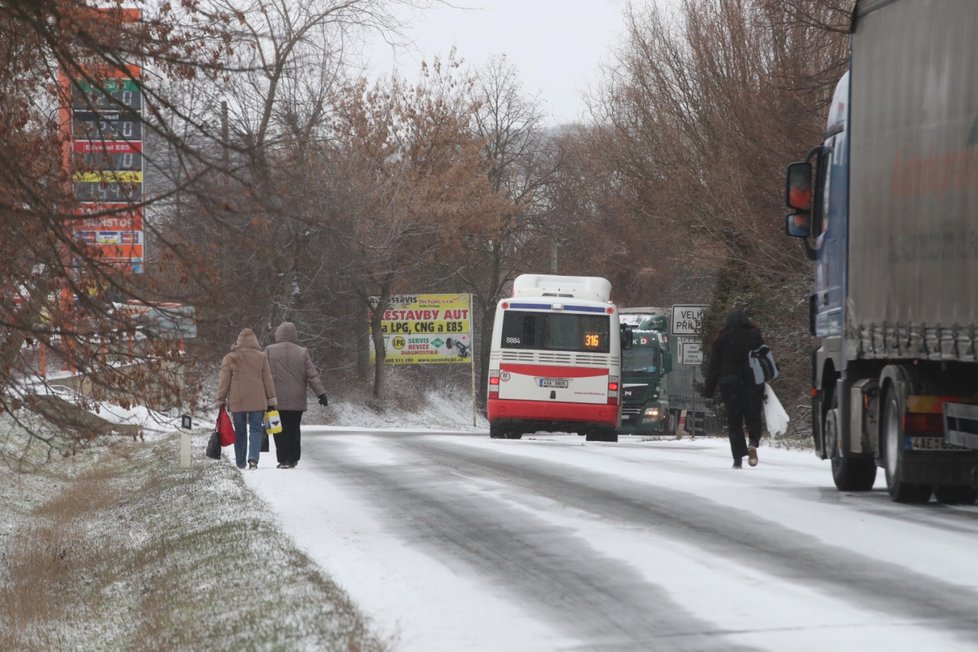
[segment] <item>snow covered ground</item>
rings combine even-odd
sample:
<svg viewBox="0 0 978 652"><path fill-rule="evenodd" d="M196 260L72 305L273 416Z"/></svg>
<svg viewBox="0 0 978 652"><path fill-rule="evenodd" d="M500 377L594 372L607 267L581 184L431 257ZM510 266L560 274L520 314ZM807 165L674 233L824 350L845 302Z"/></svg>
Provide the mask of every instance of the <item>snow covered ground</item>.
<svg viewBox="0 0 978 652"><path fill-rule="evenodd" d="M827 464L806 451L761 447L761 466L743 471L729 470L729 446L724 438L653 442L624 436L619 444L586 443L575 435L538 435L519 441L489 440L484 422L473 428L466 415L447 407L443 413L382 420L346 405L345 427L305 425L303 442L310 462L292 471L276 471L272 454L257 472L245 474L246 483L276 511L285 532L330 574L368 615L381 636L398 641L395 649L411 651L580 650L580 642L549 628L528 605L514 603L509 596L417 542L406 543L390 513L350 489L351 485L318 469L314 461L340 450L366 467L421 466L425 461L403 456L386 438L348 433L379 428L388 433L413 433L446 450L517 457L533 463L557 463L569 470L658 487L666 495L692 497L694 505L709 504L757 521L758 553L768 545L797 546L799 566L826 564L825 581L757 567L731 568L721 553L675 537L675 532L637 531L558 505L524 502L514 505L597 551L630 565L637 577L667 588L671 598L743 648L779 650L829 650L835 648L873 650L976 649L973 635L955 636L963 615L951 608L947 623L935 623L935 609L922 609L920 619L889 612L886 599L858 604L872 588L857 589L844 599L836 593L851 571L854 583L877 570L860 570L858 560L832 559L833 554L866 555L895 574L892 578L870 577L866 586L891 586L912 592L914 581L961 586L963 596L978 597L978 566L961 562L978 532L978 510L974 507L915 507L890 503L880 473L874 493L845 494L835 491ZM506 499L505 490L486 481L481 489L490 499ZM944 601L937 590L924 591L921 600ZM731 537L717 522L717 540ZM465 478L456 480L461 494Z"/></svg>
<svg viewBox="0 0 978 652"><path fill-rule="evenodd" d="M423 476L426 463L410 445L390 445L398 436L462 458L486 454L531 465L556 464L569 472L607 478L608 486L626 483L691 503L666 516L699 524L697 509L730 511L729 522L716 522L716 544L676 536L682 528L636 528L543 499L517 500L486 478L464 488L465 474L438 478L446 487L498 501L631 568L637 580L666 588L668 599L712 627L710 634L737 649L778 650L969 650L978 648L972 608L978 595L978 566L968 560L978 532L977 507L909 506L890 503L880 473L875 491L861 495L836 492L827 464L809 451L762 447L759 468L731 471L727 440L719 438L649 441L623 436L621 443L586 443L576 435L536 435L520 441L489 440L484 419L472 424L471 405L435 394L425 412L377 414L361 406L339 402L328 407L331 426L316 425L319 407L307 413L303 430L303 461L295 470L276 470L274 451L263 456L258 470L242 473L247 486L264 501L286 535L344 589L370 620L373 630L395 650L411 652L525 650L583 650L581 642L540 617L531 606L512 601L512 594L468 572L461 561L435 555L424 541L407 541L390 512L354 489L348 478L323 472L322 461L340 453L364 468L414 467ZM795 549L798 569L732 564L716 548L747 530L756 540L760 560L771 549ZM123 423L141 423L153 436L166 436L179 426L178 418L102 406L101 416ZM919 614L911 615L896 594L920 591ZM668 649L703 649L674 641ZM212 463L196 456L192 464Z"/></svg>

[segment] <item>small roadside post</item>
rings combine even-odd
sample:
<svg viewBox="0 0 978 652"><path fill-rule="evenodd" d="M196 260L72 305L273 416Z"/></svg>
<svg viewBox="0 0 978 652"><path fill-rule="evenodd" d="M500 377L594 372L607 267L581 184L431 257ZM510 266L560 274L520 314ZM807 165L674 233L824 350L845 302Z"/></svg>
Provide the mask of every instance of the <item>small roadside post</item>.
<svg viewBox="0 0 978 652"><path fill-rule="evenodd" d="M180 457L180 467L189 467L191 464L191 441L192 419L191 415L181 415L181 434Z"/></svg>

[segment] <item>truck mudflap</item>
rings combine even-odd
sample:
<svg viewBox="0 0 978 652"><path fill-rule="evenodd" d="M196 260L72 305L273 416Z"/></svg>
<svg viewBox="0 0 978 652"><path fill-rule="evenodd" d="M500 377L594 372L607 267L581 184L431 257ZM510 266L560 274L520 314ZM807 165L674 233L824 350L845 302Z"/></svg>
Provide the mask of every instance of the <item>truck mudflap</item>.
<svg viewBox="0 0 978 652"><path fill-rule="evenodd" d="M944 402L943 407L944 430L947 443L973 450L978 451L978 405L949 402ZM970 485L978 490L978 453L972 462L969 472Z"/></svg>
<svg viewBox="0 0 978 652"><path fill-rule="evenodd" d="M948 443L970 449L978 450L978 405L946 402L943 406L944 430Z"/></svg>
<svg viewBox="0 0 978 652"><path fill-rule="evenodd" d="M946 453L915 452L907 455L903 466L902 479L909 484L943 486L975 486L976 478L978 471L978 453L963 453L971 458L969 464L967 459L962 459L962 454L950 453L951 457Z"/></svg>

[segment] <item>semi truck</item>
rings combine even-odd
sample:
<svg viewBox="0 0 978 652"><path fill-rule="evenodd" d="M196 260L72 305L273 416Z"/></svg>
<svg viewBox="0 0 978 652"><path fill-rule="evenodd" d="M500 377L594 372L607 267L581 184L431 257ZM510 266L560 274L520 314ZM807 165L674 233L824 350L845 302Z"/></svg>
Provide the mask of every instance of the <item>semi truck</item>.
<svg viewBox="0 0 978 652"><path fill-rule="evenodd" d="M848 68L835 89L823 141L802 161L788 165L786 182L787 234L803 241L803 249L814 262L814 291L810 298L810 329L818 344L812 356L812 431L817 455L830 461L835 487L847 491L871 490L881 466L890 497L897 502L973 503L978 495L978 169L978 1L858 0L852 9Z"/></svg>
<svg viewBox="0 0 978 652"><path fill-rule="evenodd" d="M669 343L667 318L664 309L644 307L640 308L620 308L620 322L631 327L632 347L622 351L621 383L622 419L620 433L632 435L667 435L670 420L669 407L666 392L666 378L672 368L672 355Z"/></svg>
<svg viewBox="0 0 978 652"><path fill-rule="evenodd" d="M630 330L621 328L618 309L611 301L611 283L606 279L598 277L522 274L514 280L512 297L502 299L497 304L490 344L487 413L492 438L520 439L523 434L541 431L578 433L593 441L617 441L621 420L620 388L622 345L631 346Z"/></svg>

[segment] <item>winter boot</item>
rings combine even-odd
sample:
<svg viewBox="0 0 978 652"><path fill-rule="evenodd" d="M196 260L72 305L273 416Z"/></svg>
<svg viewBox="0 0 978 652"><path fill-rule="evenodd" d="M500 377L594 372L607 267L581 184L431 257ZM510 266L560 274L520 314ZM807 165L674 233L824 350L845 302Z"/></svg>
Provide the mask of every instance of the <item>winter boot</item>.
<svg viewBox="0 0 978 652"><path fill-rule="evenodd" d="M757 447L752 445L748 447L748 464L752 467L756 466L758 463Z"/></svg>

